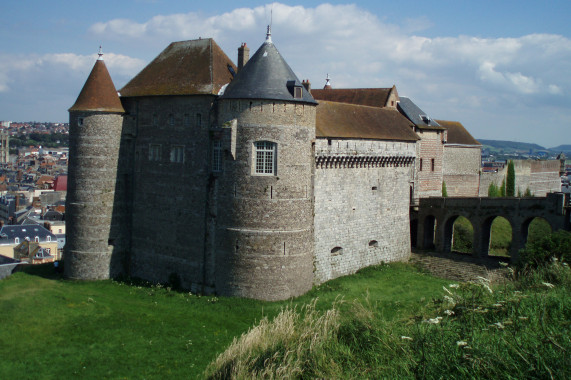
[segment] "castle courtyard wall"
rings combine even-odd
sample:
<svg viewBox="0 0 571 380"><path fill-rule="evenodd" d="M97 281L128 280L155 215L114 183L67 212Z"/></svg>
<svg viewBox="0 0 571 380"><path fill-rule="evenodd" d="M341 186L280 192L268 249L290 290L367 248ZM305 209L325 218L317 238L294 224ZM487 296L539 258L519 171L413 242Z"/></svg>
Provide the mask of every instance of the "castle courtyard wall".
<svg viewBox="0 0 571 380"><path fill-rule="evenodd" d="M479 193L479 177L481 158L481 148L478 146L469 146L445 145L443 151L443 181L445 182L447 191L449 197L477 197Z"/></svg>
<svg viewBox="0 0 571 380"><path fill-rule="evenodd" d="M364 267L385 262L407 260L410 255L409 195L416 147L414 143L365 140L329 140L318 138L316 142L315 201L315 254L314 269L315 283L320 283L341 276L351 274Z"/></svg>

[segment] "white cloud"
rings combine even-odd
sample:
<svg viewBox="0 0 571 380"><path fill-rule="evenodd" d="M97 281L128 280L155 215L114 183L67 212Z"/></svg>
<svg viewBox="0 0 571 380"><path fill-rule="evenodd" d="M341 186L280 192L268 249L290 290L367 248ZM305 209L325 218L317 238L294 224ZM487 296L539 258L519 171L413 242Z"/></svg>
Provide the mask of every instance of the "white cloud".
<svg viewBox="0 0 571 380"><path fill-rule="evenodd" d="M113 78L122 85L172 41L212 36L231 58L235 58L236 48L245 40L254 52L262 41L273 8L273 41L299 77L312 79L314 89L321 87L327 73L331 74L333 87L389 87L396 83L400 95L411 96L417 104L436 117L460 120L469 126L472 121L480 128L479 116L485 111L491 134L504 130L492 121L506 122L506 110L522 115L558 107L571 102L571 40L563 36L548 34L532 34L514 38L482 38L464 35L453 37L443 36L429 39L421 31L431 27L429 20L422 18L412 20L402 19L390 23L355 5L322 4L313 8L274 3L252 8L237 8L224 13L206 15L196 12L156 15L143 22L130 19L114 19L93 24L89 29L90 35L104 41L113 41L114 51L132 55L106 54L104 58ZM56 54L42 57L21 57L21 64L6 64L0 55L0 92L15 88L18 73L42 73L46 75L64 70L79 74L66 79L81 87L93 63L95 57L70 54ZM475 135L485 137L476 130Z"/></svg>

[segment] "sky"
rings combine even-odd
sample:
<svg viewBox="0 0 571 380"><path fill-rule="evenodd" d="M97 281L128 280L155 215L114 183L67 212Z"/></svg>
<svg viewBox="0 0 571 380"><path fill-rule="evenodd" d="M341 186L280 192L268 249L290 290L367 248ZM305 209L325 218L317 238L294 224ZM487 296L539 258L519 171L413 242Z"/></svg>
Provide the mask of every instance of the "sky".
<svg viewBox="0 0 571 380"><path fill-rule="evenodd" d="M0 120L68 122L68 109L74 103L94 64L101 44L107 66L118 90L173 41L212 37L231 59L236 60L238 47L245 41L253 54L264 41L267 24L272 23L272 41L300 79L309 79L313 88L322 88L328 73L334 88L396 87L400 96L407 96L434 119L460 121L476 139L493 139L536 143L548 148L571 142L571 0L453 0L409 1L405 0L268 2L248 0L239 1L143 0L50 0L5 0L0 5Z"/></svg>

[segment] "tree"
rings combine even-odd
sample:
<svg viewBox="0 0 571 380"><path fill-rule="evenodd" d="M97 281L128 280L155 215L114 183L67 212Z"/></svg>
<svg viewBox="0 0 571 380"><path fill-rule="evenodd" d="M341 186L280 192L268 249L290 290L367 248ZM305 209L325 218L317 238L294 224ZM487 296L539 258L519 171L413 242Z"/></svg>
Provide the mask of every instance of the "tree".
<svg viewBox="0 0 571 380"><path fill-rule="evenodd" d="M515 171L514 164L512 160L510 160L508 164L507 174L506 185L506 196L510 197L514 197L515 195Z"/></svg>
<svg viewBox="0 0 571 380"><path fill-rule="evenodd" d="M505 178L504 178L501 183L499 191L500 197L506 197L506 182Z"/></svg>
<svg viewBox="0 0 571 380"><path fill-rule="evenodd" d="M442 185L442 197L448 197L446 185L446 184L443 180Z"/></svg>
<svg viewBox="0 0 571 380"><path fill-rule="evenodd" d="M499 190L497 185L493 182L491 182L488 188L488 197L492 198L499 197Z"/></svg>

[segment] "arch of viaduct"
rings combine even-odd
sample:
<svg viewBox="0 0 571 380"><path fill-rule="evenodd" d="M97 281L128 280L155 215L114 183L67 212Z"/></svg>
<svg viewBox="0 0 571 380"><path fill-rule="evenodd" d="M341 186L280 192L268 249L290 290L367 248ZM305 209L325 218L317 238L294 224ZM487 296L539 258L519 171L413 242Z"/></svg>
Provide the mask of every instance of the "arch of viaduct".
<svg viewBox="0 0 571 380"><path fill-rule="evenodd" d="M440 252L450 252L452 247L454 221L460 216L466 217L472 224L474 232L473 239L473 255L477 257L488 257L492 221L499 216L503 217L509 221L512 229L512 243L510 249L510 259L517 262L519 250L525 247L529 225L534 218L539 217L545 219L551 227L552 231L563 229L570 230L570 212L568 195L561 193L550 193L547 197L529 198L449 198L433 197L420 199L418 211L411 216L411 233L412 245L422 249L434 249Z"/></svg>

